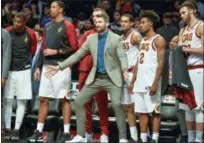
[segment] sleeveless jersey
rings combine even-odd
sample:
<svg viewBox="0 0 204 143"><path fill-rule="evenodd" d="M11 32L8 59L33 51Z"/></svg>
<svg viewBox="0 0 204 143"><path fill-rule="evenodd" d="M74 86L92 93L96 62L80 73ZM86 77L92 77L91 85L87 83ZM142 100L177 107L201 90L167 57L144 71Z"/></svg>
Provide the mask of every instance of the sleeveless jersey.
<svg viewBox="0 0 204 143"><path fill-rule="evenodd" d="M128 60L128 68L136 67L135 66L137 62L137 60L139 53L139 47L135 45L132 45L131 42L131 37L134 32L133 30L128 36L126 39L123 38L123 46L126 52L126 53ZM121 36L123 37L123 35Z"/></svg>
<svg viewBox="0 0 204 143"><path fill-rule="evenodd" d="M193 28L189 29L187 25L185 28L181 36L182 36L182 45L186 45L189 48L198 48L202 47L202 43L201 38L197 35L196 31L198 27L202 22L203 21L198 21ZM202 55L190 54L188 54L187 61L187 65L200 65L204 63L204 60Z"/></svg>
<svg viewBox="0 0 204 143"><path fill-rule="evenodd" d="M137 77L133 91L136 92L145 92L147 91L147 87L149 87L152 85L156 75L157 65L158 67L157 51L156 47L154 44L154 40L161 35L158 34L146 40L143 38L140 45L140 49L138 61L138 66Z"/></svg>

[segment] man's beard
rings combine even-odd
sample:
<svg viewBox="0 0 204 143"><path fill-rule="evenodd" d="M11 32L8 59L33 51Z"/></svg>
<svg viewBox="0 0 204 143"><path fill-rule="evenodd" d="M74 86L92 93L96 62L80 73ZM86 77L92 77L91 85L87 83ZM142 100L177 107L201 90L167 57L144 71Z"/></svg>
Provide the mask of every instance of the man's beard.
<svg viewBox="0 0 204 143"><path fill-rule="evenodd" d="M97 32L101 33L105 31L105 28L101 27L95 29L97 29ZM100 29L99 30L99 28L100 28Z"/></svg>
<svg viewBox="0 0 204 143"><path fill-rule="evenodd" d="M190 21L190 15L189 13L186 19L183 20L185 21L181 20L185 23L189 23Z"/></svg>
<svg viewBox="0 0 204 143"><path fill-rule="evenodd" d="M128 28L121 31L124 33L128 32L128 31L132 28Z"/></svg>

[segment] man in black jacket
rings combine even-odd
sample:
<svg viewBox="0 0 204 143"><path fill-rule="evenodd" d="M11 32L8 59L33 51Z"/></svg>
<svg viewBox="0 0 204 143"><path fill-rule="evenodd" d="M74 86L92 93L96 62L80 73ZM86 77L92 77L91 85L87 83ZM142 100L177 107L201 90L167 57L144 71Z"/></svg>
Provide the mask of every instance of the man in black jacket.
<svg viewBox="0 0 204 143"><path fill-rule="evenodd" d="M172 81L172 63L173 65L172 59L172 55L174 51L178 44L179 38L180 37L176 36L175 37L174 36L170 42L169 47L170 49L167 50L165 56L165 64L163 73L162 78L162 95L173 94ZM186 143L187 141L187 129L185 123L185 114L184 110L179 109L179 102L177 99L176 103L176 107L178 112L177 111L177 116L179 121L180 127L182 133L182 137L181 138L180 143Z"/></svg>

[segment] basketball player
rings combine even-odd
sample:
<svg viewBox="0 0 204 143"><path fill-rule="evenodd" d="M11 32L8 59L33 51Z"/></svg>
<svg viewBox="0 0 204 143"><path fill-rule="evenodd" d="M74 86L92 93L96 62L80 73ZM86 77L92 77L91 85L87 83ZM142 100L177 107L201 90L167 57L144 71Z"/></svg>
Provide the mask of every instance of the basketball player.
<svg viewBox="0 0 204 143"><path fill-rule="evenodd" d="M204 26L203 22L196 18L195 13L196 15L196 12L197 6L195 2L186 1L181 5L180 12L183 23L184 22L188 25L182 29L181 29L179 37L179 45L183 45L183 51L188 54L187 55L187 62L189 73L190 78L193 85L195 98L197 105L197 107L193 110L189 111L188 109L186 112L186 118L188 133L188 142L197 142L202 143L203 129L204 114L203 109L203 94L204 96L203 88L204 84L203 83L204 65L204 61L203 57L204 53L204 30Z"/></svg>
<svg viewBox="0 0 204 143"><path fill-rule="evenodd" d="M9 68L8 78L6 83L5 84L4 93L5 103L4 101L5 106L4 115L5 113L4 119L6 130L6 135L4 136L4 140L10 142L18 142L19 140L19 131L23 121L26 110L28 100L32 99L32 95L31 76L31 60L30 60L34 55L36 50L37 44L36 36L34 31L31 29L25 26L26 24L27 18L25 14L26 13L20 12L15 15L15 16L13 20L13 25L9 27L5 28L9 33L12 39L11 42L12 53L11 54L11 64ZM15 123L15 127L13 131L11 130L12 108L14 98L16 95L17 103L16 116Z"/></svg>
<svg viewBox="0 0 204 143"><path fill-rule="evenodd" d="M153 133L152 138L150 142L154 143L158 142L160 125L160 115L159 108L160 102L157 98L158 93L159 95L160 78L163 70L164 64L165 48L166 44L164 38L157 34L154 29L156 25L159 20L159 16L153 11L147 10L140 13L141 30L145 33L145 37L142 40L140 44L140 53L134 74L131 82L129 88L129 92L134 92L135 106L135 112L140 114L139 118L140 124L140 132L141 130L140 137L143 142L147 142L147 133L149 118L149 114L152 114ZM134 84L135 81L135 86Z"/></svg>
<svg viewBox="0 0 204 143"><path fill-rule="evenodd" d="M128 83L130 83L131 80L133 75L135 64L136 66L138 56L139 54L139 45L141 41L141 37L140 33L132 31L132 27L134 23L134 18L132 15L128 14L124 14L121 18L121 27L123 34L122 36L123 40L124 49L125 49L128 60L128 70L129 82L126 84L124 86L124 92L122 100L122 105L123 103L126 113L127 111L127 116L130 129L131 139L131 140L138 141L138 137L136 125L136 117L134 111L134 103L133 105L134 100L130 98L132 98L132 97L128 92Z"/></svg>
<svg viewBox="0 0 204 143"><path fill-rule="evenodd" d="M78 45L76 33L74 25L64 18L65 4L61 1L56 0L51 3L51 10L50 8L52 20L50 23L46 24L44 28L43 45L41 55L43 52L42 59L43 59L41 64L42 66L42 74L40 78L40 69L38 63L35 73L35 79L38 80L40 79L40 85L39 89L40 103L39 107L37 127L32 136L27 139L30 142L41 142L43 139L43 131L47 115L48 115L49 103L50 99L58 99L61 101L63 109L62 109L64 128L64 132L61 138L61 143L71 139L70 132L71 107L71 105L69 101L65 96L67 92L67 86L70 86L71 76L71 69L67 68L62 72L60 72L54 76L50 79L46 78L44 73L48 70L50 65L55 65L69 56L78 49ZM38 61L41 62L41 56Z"/></svg>

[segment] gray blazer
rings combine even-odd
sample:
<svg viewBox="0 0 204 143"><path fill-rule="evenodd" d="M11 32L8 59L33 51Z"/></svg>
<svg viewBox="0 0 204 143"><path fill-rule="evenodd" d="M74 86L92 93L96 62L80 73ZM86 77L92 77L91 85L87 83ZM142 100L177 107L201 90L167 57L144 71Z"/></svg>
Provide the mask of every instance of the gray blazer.
<svg viewBox="0 0 204 143"><path fill-rule="evenodd" d="M2 39L2 50L1 48L2 60L1 58L2 62L2 77L6 77L7 79L9 71L10 70L11 58L12 54L11 39L9 32L2 28L1 27Z"/></svg>
<svg viewBox="0 0 204 143"><path fill-rule="evenodd" d="M123 69L127 69L128 65L127 57L123 48L122 38L119 36L111 32L109 32L106 40L104 52L104 62L106 71L110 78L116 86L121 87L122 87L123 83L123 76L122 71ZM86 85L90 85L95 79L95 77L97 69L97 59L98 39L98 33L88 36L88 37L86 41L83 45L77 52L67 59L59 64L60 69L62 70L66 68L71 66L77 62L88 53L90 52L93 58L93 66L91 71L86 81Z"/></svg>

